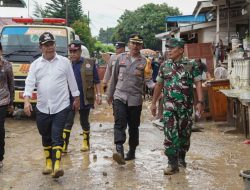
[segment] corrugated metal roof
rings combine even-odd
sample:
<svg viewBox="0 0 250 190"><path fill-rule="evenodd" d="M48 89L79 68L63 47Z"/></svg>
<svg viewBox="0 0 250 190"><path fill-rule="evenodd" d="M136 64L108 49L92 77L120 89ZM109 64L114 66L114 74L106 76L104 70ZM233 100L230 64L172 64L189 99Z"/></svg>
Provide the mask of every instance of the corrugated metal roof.
<svg viewBox="0 0 250 190"><path fill-rule="evenodd" d="M206 20L205 14L199 14L196 18L195 15L188 15L174 16L170 16L166 17L166 22L205 22Z"/></svg>

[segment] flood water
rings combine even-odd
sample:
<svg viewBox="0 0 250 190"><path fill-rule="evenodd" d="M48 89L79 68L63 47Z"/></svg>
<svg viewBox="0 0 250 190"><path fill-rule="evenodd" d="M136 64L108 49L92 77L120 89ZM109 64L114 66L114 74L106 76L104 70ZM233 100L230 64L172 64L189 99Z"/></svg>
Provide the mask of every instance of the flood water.
<svg viewBox="0 0 250 190"><path fill-rule="evenodd" d="M179 173L171 176L163 176L163 170L167 165L167 159L163 152L163 144L164 134L161 130L152 125L148 101L144 105L142 116L142 124L140 127L140 144L136 152L136 160L127 162L126 165L120 166L112 160L112 155L115 148L113 141L113 119L111 107L104 103L103 105L92 110L91 119L91 136L90 138L91 150L84 153L80 151L82 136L78 117L76 117L75 124L72 130L69 147L69 153L62 158L62 166L65 172L64 176L58 179L53 179L49 176L44 176L41 174L44 164L43 152L41 142L41 138L38 133L34 120L15 120L8 118L6 122L6 151L4 163L4 167L0 170L0 190L12 189L21 190L61 190L72 189L76 190L89 189L100 190L104 189L117 190L150 189L185 190L236 190L244 188L243 180L239 176L240 170L250 169L250 146L242 143L246 138L241 134L226 132L234 129L227 127L226 123L204 122L195 123L201 130L192 134L190 151L187 154L187 169L181 168ZM125 146L125 152L129 149L126 141Z"/></svg>

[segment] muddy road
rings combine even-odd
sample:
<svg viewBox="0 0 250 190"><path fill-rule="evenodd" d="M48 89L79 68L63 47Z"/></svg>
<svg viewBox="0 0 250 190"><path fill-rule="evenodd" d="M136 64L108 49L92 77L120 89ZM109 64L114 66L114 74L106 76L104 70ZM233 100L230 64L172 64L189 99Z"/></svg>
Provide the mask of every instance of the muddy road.
<svg viewBox="0 0 250 190"><path fill-rule="evenodd" d="M239 177L240 170L245 169L250 169L250 145L246 145L242 143L245 139L244 135L226 132L233 129L221 124L210 122L202 122L195 124L203 129L199 132L192 133L191 148L187 155L187 169L181 169L179 173L172 176L163 176L163 170L167 165L167 159L163 152L163 143L164 133L150 123L151 117L148 109L149 105L146 102L142 115L142 124L140 128L140 145L136 151L136 160L127 162L125 166L120 166L112 160L112 154L114 150L113 137L113 120L111 108L105 104L92 111L91 120L91 139L90 137L91 150L85 153L81 152L80 149L82 138L81 133L81 129L78 118L76 118L70 139L69 150L70 152L62 158L62 165L66 175L58 179L53 179L49 176L44 176L41 174L44 164L43 152L41 143L41 139L36 128L35 121L31 120L15 120L8 118L6 122L6 151L4 163L4 167L0 170L0 190L67 190L76 190L89 189L100 190L105 189L116 190L151 189L188 190L204 190L208 189L213 190L234 190L243 189L244 185L241 177ZM128 149L127 142L124 150Z"/></svg>

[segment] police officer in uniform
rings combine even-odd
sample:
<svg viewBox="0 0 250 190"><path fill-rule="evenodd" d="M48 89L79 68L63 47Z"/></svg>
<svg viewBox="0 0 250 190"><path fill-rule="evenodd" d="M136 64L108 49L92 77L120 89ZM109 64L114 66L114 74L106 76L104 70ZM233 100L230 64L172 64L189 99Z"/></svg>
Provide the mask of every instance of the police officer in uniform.
<svg viewBox="0 0 250 190"><path fill-rule="evenodd" d="M74 73L77 83L78 88L80 92L80 108L79 112L80 116L80 123L82 127L83 131L83 139L81 151L88 151L90 147L89 146L89 140L90 130L89 117L90 109L94 107L95 100L98 105L101 104L101 98L100 81L95 63L92 59L85 58L81 57L82 52L81 48L82 42L78 40L74 40L69 46L70 56L70 60L71 60ZM66 124L63 133L64 142L63 151L65 153L67 152L69 141L71 130L74 123L75 110L71 110L68 115ZM94 95L96 91L96 96Z"/></svg>
<svg viewBox="0 0 250 190"><path fill-rule="evenodd" d="M114 64L115 64L117 57L117 55L121 54L121 53L125 52L125 42L116 42L115 45L116 50L116 54L115 55L111 55L111 56L107 65L103 80L103 88L105 93L106 90L108 85L108 81L110 80L112 73Z"/></svg>
<svg viewBox="0 0 250 190"><path fill-rule="evenodd" d="M108 95L108 101L109 105L113 100L113 110L115 122L114 127L114 142L116 146L116 151L113 155L113 159L119 164L125 164L125 160L131 160L135 159L135 154L136 148L139 144L139 131L140 119L142 107L142 93L144 78L144 71L146 64L146 59L140 55L140 51L143 45L143 39L140 35L136 34L132 34L130 37L128 47L129 45L129 52L120 54L117 59L111 79L109 92ZM129 127L129 150L124 160L124 150L123 145L126 140L126 132L127 124Z"/></svg>
<svg viewBox="0 0 250 190"><path fill-rule="evenodd" d="M164 171L164 175L171 175L179 171L179 165L185 167L186 167L185 157L190 145L191 128L192 124L193 100L193 85L195 83L198 100L196 107L198 114L202 113L204 108L203 107L202 80L201 74L199 70L198 64L194 61L183 57L184 47L184 40L177 38L171 38L167 44L169 51L168 60L161 65L157 79L151 107L151 112L155 117L156 111L156 102L161 93L162 88L163 90L163 104L164 108L163 112L164 128L165 139L164 143L165 149L165 155L168 157L169 163L168 167Z"/></svg>

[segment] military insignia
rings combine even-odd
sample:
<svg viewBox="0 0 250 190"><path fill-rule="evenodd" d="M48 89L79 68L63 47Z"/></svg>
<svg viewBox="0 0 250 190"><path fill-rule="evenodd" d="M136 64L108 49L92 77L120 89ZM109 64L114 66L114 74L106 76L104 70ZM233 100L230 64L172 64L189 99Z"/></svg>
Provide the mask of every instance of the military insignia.
<svg viewBox="0 0 250 190"><path fill-rule="evenodd" d="M86 68L90 68L91 66L88 62L86 65Z"/></svg>

